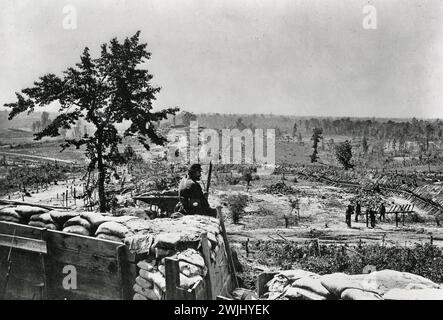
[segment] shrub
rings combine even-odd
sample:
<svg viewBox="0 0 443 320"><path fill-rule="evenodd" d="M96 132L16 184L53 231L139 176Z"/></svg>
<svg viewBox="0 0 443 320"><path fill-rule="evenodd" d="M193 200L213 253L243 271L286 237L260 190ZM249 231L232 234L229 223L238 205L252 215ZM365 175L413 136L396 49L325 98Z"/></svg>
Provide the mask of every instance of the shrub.
<svg viewBox="0 0 443 320"><path fill-rule="evenodd" d="M227 205L231 213L231 217L233 221L234 224L237 224L239 222L241 214L244 213L244 209L247 205L248 201L248 197L246 195L238 194L232 194L234 195L229 195L227 199L226 200Z"/></svg>
<svg viewBox="0 0 443 320"><path fill-rule="evenodd" d="M292 243L283 243L275 241L262 241L255 243L254 249L257 253L257 260L261 263L271 266L277 266L284 269L293 268L299 268L321 274L326 274L336 272L344 272L350 274L361 274L365 265L374 265L378 270L389 269L417 274L439 283L443 282L443 253L441 249L434 245L428 243L424 244L417 244L413 247L370 245L362 245L352 248L345 245L320 245L318 251L315 246Z"/></svg>

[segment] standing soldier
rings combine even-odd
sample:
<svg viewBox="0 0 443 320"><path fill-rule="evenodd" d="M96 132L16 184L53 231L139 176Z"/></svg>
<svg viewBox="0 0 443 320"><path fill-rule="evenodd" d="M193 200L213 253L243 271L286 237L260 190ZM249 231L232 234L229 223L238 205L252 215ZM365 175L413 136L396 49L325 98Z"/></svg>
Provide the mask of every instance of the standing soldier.
<svg viewBox="0 0 443 320"><path fill-rule="evenodd" d="M376 218L375 213L376 215L376 211L371 208L369 213L370 217L370 221L372 229L373 228L375 228Z"/></svg>
<svg viewBox="0 0 443 320"><path fill-rule="evenodd" d="M352 205L350 204L349 204L347 209L346 212L346 223L348 226L348 228L351 228L351 217L353 213L354 209Z"/></svg>
<svg viewBox="0 0 443 320"><path fill-rule="evenodd" d="M288 228L289 224L289 217L285 214L284 213L285 227L286 228Z"/></svg>
<svg viewBox="0 0 443 320"><path fill-rule="evenodd" d="M358 218L361 213L361 206L359 201L357 201L356 205L356 209L355 222L358 222Z"/></svg>
<svg viewBox="0 0 443 320"><path fill-rule="evenodd" d="M385 203L382 203L379 210L379 220L381 221L385 221L386 208L384 204Z"/></svg>

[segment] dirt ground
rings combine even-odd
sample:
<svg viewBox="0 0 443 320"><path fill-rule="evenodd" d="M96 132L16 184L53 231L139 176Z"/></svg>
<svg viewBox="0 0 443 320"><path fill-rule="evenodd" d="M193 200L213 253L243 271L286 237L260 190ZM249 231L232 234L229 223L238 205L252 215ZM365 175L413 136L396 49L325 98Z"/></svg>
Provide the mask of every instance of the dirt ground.
<svg viewBox="0 0 443 320"><path fill-rule="evenodd" d="M376 228L367 227L365 216L360 217L357 223L352 216L352 227L348 228L345 222L345 211L350 199L356 194L351 190L305 181L293 183L290 177L284 182L294 188L294 196L300 200L299 220L297 225L296 211L291 213L288 195L269 194L263 192L263 185L280 182L276 176L274 181L270 180L256 184L247 191L244 185L238 185L231 188L225 186L215 189L210 199L213 205L223 204L224 199L229 193L236 192L248 195L250 200L241 219L239 224L233 224L227 207L222 208L227 221L227 231L231 242L241 244L248 240L264 240L303 241L311 239L318 239L323 242L345 242L350 243L359 241L374 242L389 244L410 245L417 243L429 242L432 234L434 244L443 246L443 228L437 227L432 216L426 212L417 208L413 209L423 222L413 222L410 217L406 217L405 226L400 222L397 228L395 224L395 216L387 215L386 221L382 222L377 219ZM409 204L407 200L397 197L385 197L386 203ZM290 223L288 228L285 227L284 214L289 216ZM361 212L366 212L364 207Z"/></svg>

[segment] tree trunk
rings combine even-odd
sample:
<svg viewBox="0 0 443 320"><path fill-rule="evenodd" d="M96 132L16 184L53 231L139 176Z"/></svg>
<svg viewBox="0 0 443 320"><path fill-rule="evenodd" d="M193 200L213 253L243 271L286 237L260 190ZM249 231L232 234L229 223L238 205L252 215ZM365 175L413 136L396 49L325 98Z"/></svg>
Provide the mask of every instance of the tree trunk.
<svg viewBox="0 0 443 320"><path fill-rule="evenodd" d="M97 158L98 158L97 162L98 174L98 186L99 204L99 208L100 212L106 212L107 207L106 203L105 184L106 169L103 162L102 146L100 142L100 140L97 147Z"/></svg>

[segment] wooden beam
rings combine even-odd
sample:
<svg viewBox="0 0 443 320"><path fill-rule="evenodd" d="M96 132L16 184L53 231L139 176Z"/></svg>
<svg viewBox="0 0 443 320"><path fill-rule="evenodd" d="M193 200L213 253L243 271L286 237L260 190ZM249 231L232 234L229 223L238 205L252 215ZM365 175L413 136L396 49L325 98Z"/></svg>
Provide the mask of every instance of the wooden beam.
<svg viewBox="0 0 443 320"><path fill-rule="evenodd" d="M204 259L206 266L208 270L206 277L206 282L207 300L214 300L212 299L216 296L214 284L215 286L214 280L215 282L215 275L211 260L210 250L209 250L207 234L205 233L201 235L201 243L203 259Z"/></svg>
<svg viewBox="0 0 443 320"><path fill-rule="evenodd" d="M165 257L165 270L166 292L166 300L177 300L180 298L177 292L177 288L180 287L180 276L179 263L177 259L169 258L171 257Z"/></svg>
<svg viewBox="0 0 443 320"><path fill-rule="evenodd" d="M46 241L29 238L22 237L5 234L0 234L0 246L10 247L27 251L40 253L45 254L47 253Z"/></svg>
<svg viewBox="0 0 443 320"><path fill-rule="evenodd" d="M222 235L224 242L226 252L228 260L228 265L233 279L234 287L239 287L238 279L237 279L235 267L233 261L232 255L229 244L228 240L225 226L223 216L221 211L221 207L217 207L217 215L219 219L221 228L222 230Z"/></svg>

